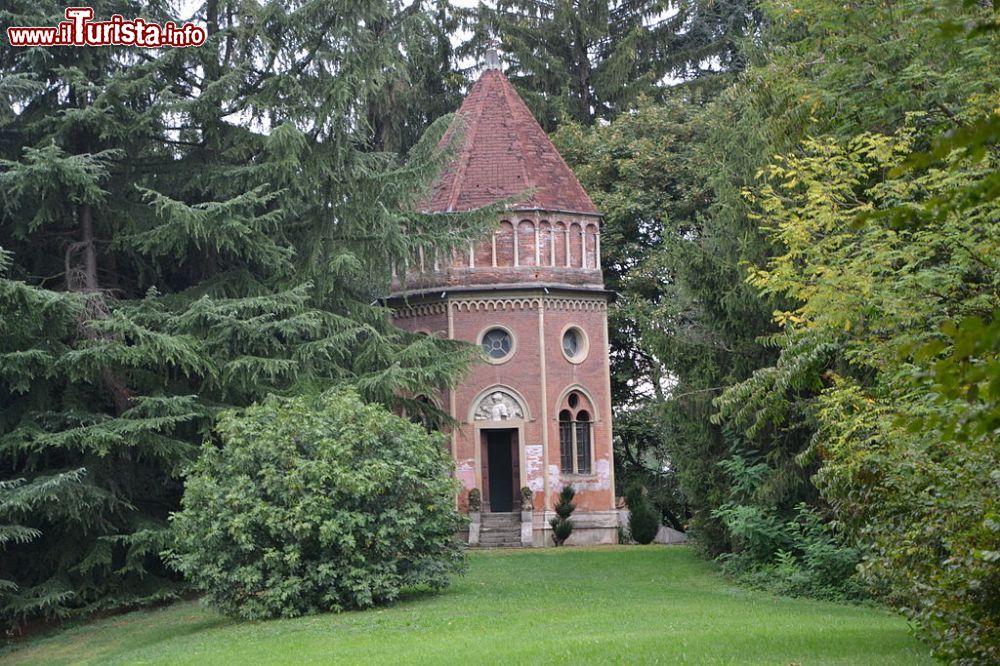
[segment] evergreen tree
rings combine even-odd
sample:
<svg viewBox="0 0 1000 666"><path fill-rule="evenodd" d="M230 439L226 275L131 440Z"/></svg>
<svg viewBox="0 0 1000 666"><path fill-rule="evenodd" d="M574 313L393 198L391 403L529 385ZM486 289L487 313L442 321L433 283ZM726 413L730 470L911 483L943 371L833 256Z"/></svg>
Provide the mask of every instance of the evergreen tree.
<svg viewBox="0 0 1000 666"><path fill-rule="evenodd" d="M574 524L571 516L576 507L573 501L575 494L575 489L570 485L564 485L559 494L554 508L556 515L550 519L550 523L554 545L558 547L564 544L571 534L574 528Z"/></svg>
<svg viewBox="0 0 1000 666"><path fill-rule="evenodd" d="M449 152L435 149L445 121L432 128L404 159L375 147L369 110L389 79L407 76L405 37L417 35L428 16L417 10L400 17L395 3L205 1L195 15L210 28L204 47L152 52L120 48L7 49L1 52L0 187L0 478L18 493L39 489L28 504L3 502L0 523L20 524L27 543L6 543L2 578L11 582L1 615L7 621L145 601L170 595L173 578L157 556L170 541L165 518L179 504L181 469L191 460L220 408L246 405L271 393L298 393L351 382L368 401L405 402L411 413L428 407L404 397L450 385L466 365L465 349L431 337L408 335L392 327L377 299L388 291L388 265L402 263L420 247L448 247L479 234L481 219L450 216L447 223L416 213L416 206ZM64 6L54 2L16 2L7 13L10 25L52 25L60 19ZM140 15L150 20L178 20L158 4L110 0L95 4L95 17ZM357 31L357 25L392 25L380 32Z"/></svg>
<svg viewBox="0 0 1000 666"><path fill-rule="evenodd" d="M509 60L506 72L546 131L554 129L564 116L590 127L598 118L610 119L631 108L641 95L659 97L668 79L689 80L712 73L737 71L741 66L739 41L752 34L758 18L752 0L724 0L706 3L694 0L499 0L467 13L466 24L473 34L462 50L463 54L480 56L495 41Z"/></svg>
<svg viewBox="0 0 1000 666"><path fill-rule="evenodd" d="M396 0L397 9L391 19L369 28L375 34L398 32L400 47L405 52L405 62L403 70L389 77L375 95L369 108L369 123L372 133L372 149L399 153L409 150L436 119L457 109L469 82L463 72L457 69L452 37L458 32L461 13L447 0L414 0L406 5Z"/></svg>
<svg viewBox="0 0 1000 666"><path fill-rule="evenodd" d="M647 491L639 482L633 482L627 489L625 495L627 505L629 509L629 534L635 542L645 545L652 543L659 531L660 523L654 511L647 498Z"/></svg>

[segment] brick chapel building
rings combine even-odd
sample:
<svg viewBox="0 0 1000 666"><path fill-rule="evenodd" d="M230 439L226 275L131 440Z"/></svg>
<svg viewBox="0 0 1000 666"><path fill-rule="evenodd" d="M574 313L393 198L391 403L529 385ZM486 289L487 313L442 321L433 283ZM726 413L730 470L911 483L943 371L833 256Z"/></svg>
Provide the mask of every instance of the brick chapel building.
<svg viewBox="0 0 1000 666"><path fill-rule="evenodd" d="M474 365L457 389L435 399L460 424L451 432L451 448L461 485L459 508L468 510L468 489L479 488L482 498L482 529L472 526L470 543L514 545L503 538L504 529L516 532L520 545L552 545L549 524L556 496L565 483L577 490L572 543L616 543L618 519L615 504L607 308L610 294L603 286L600 251L600 213L491 55L491 61L458 110L464 121L463 141L455 159L434 184L426 212L445 213L470 210L508 199L519 202L507 206L494 233L447 260L426 257L404 284L395 281L389 301L396 325L407 330L472 342L482 347L482 362ZM533 510L523 512L521 488L530 488Z"/></svg>

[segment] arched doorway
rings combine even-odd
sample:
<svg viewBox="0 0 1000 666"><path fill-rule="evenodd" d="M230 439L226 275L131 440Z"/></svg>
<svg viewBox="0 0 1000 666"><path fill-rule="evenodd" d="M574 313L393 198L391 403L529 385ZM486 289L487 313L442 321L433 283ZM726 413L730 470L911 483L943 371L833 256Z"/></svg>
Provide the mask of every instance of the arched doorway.
<svg viewBox="0 0 1000 666"><path fill-rule="evenodd" d="M481 393L473 403L472 418L476 423L479 439L479 455L482 489L482 510L487 513L507 513L521 511L520 483L521 475L521 432L527 411L524 402L514 390L503 386L496 386Z"/></svg>

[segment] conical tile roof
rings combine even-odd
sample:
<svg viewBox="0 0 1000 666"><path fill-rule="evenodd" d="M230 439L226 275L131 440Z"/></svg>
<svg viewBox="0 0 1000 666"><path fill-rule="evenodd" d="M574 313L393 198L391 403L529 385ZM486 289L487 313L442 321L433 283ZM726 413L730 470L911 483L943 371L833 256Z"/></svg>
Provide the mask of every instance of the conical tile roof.
<svg viewBox="0 0 1000 666"><path fill-rule="evenodd" d="M577 179L511 84L499 69L486 69L471 89L458 112L464 120L464 136L459 153L434 184L425 211L430 212L453 212L472 210L510 197L515 201L511 209L556 211L598 215L598 211Z"/></svg>

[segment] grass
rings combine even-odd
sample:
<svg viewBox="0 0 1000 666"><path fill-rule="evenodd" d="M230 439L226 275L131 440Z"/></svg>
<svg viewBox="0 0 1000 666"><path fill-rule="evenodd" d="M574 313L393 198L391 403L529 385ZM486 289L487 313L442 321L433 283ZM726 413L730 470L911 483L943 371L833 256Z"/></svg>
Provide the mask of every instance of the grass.
<svg viewBox="0 0 1000 666"><path fill-rule="evenodd" d="M0 653L4 664L53 664L76 663L149 664L371 663L580 663L805 664L932 664L926 649L911 637L904 621L884 610L778 597L733 587L687 548L650 546L472 552L469 571L442 594L416 594L386 609L265 622L235 622L210 611L197 602L178 603L167 608L136 612L66 629Z"/></svg>

